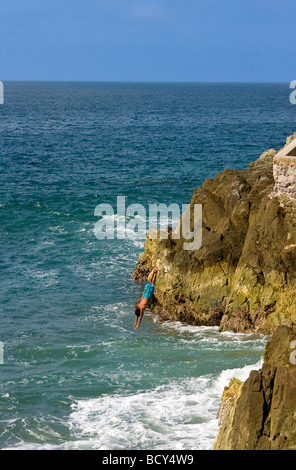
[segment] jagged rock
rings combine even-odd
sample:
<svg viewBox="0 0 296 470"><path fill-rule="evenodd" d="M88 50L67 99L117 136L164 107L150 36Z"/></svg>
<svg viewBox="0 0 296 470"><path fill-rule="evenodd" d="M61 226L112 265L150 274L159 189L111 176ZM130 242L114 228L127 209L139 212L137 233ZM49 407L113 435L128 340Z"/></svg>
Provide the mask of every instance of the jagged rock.
<svg viewBox="0 0 296 470"><path fill-rule="evenodd" d="M168 240L155 239L151 240L148 235L145 244L145 252L141 255L133 276L137 280L143 280L154 264L159 263L160 269L156 283L154 309L161 310L175 319L198 325L219 325L221 330L230 330L238 332L247 332L254 331L266 334L272 333L278 325L284 324L290 326L296 325L296 200L281 198L272 194L274 186L273 171L273 159L277 152L271 149L263 153L257 161L251 163L246 170L226 170L222 173L218 173L215 179L209 179L194 191L190 204L193 209L193 204L203 204L202 247L195 251L185 251L183 247L184 239L174 240L170 231Z"/></svg>
<svg viewBox="0 0 296 470"><path fill-rule="evenodd" d="M229 386L224 387L221 404L218 411L217 416L220 426L224 420L226 416L234 405L240 395L243 382L236 378L232 378L229 383Z"/></svg>
<svg viewBox="0 0 296 470"><path fill-rule="evenodd" d="M214 447L215 450L296 450L296 362L291 355L296 347L296 343L292 344L296 339L296 331L291 328L279 326L265 348L263 365L260 371L252 371L244 384L224 416Z"/></svg>

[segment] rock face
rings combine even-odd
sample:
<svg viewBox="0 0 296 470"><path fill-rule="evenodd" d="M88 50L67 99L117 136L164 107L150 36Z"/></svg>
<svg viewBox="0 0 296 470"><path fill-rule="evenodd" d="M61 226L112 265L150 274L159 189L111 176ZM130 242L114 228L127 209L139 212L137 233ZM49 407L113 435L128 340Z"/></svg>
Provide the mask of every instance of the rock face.
<svg viewBox="0 0 296 470"><path fill-rule="evenodd" d="M241 393L241 389L243 384L243 382L233 377L230 381L229 386L225 387L223 392L221 405L220 406L217 416L220 425L221 425L229 412L230 412Z"/></svg>
<svg viewBox="0 0 296 470"><path fill-rule="evenodd" d="M249 377L236 394L226 412L214 445L214 450L296 450L296 356L295 352L296 346L296 331L284 326L277 328L265 350L263 365L261 371L252 371Z"/></svg>
<svg viewBox="0 0 296 470"><path fill-rule="evenodd" d="M170 232L168 240L155 239L151 240L148 235L145 244L145 251L140 257L133 275L135 280L143 280L156 262L160 265L155 292L155 301L151 309L157 314L197 325L219 325L221 330L230 330L238 332L256 331L266 334L272 333L278 325L294 326L296 322L296 200L287 196L274 194L273 159L277 152L272 149L265 152L245 170L227 170L218 174L215 179L206 180L203 185L194 191L190 204L193 213L193 204L202 204L203 210L202 235L203 239L201 248L195 251L185 251L183 247L184 239L174 240ZM287 139L287 143L296 138L295 134ZM193 219L190 227L193 231Z"/></svg>

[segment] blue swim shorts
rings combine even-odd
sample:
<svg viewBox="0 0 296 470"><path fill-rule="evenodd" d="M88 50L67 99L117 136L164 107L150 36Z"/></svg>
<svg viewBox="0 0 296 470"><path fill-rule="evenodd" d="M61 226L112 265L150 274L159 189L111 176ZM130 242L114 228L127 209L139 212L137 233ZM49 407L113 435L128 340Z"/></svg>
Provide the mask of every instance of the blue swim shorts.
<svg viewBox="0 0 296 470"><path fill-rule="evenodd" d="M143 293L143 298L144 296L147 300L151 300L153 296L154 292L154 290L155 286L153 285L148 281L147 280Z"/></svg>

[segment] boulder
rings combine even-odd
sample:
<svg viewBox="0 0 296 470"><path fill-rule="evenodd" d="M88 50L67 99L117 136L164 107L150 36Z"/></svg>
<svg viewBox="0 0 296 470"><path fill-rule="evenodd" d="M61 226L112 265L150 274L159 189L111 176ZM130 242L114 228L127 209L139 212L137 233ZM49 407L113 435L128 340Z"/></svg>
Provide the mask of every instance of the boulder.
<svg viewBox="0 0 296 470"><path fill-rule="evenodd" d="M214 450L296 450L296 357L294 353L296 349L296 330L285 326L280 326L276 330L267 344L265 350L262 368L258 371L252 371L246 381L235 395L223 416L219 432L214 445Z"/></svg>

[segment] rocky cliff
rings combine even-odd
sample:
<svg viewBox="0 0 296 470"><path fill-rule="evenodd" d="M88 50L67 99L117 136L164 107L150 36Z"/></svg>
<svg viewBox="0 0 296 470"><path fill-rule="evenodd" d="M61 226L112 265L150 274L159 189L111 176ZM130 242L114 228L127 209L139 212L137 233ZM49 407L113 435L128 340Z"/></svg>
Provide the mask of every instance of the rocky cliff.
<svg viewBox="0 0 296 470"><path fill-rule="evenodd" d="M191 209L196 204L202 204L203 209L202 226L202 247L195 251L184 251L183 247L184 239L174 240L170 231L168 240L151 239L148 234L145 244L145 251L140 257L133 275L134 280L144 280L150 270L157 262L160 266L152 311L161 317L172 318L197 325L219 325L221 330L232 330L238 332L256 331L266 334L272 333L278 325L294 326L296 322L296 200L283 195L274 194L273 161L276 151L271 149L265 152L245 170L226 170L212 179L206 180L201 187L195 190L190 202ZM287 144L296 138L295 134L287 139ZM193 230L193 220L191 220L191 230Z"/></svg>
<svg viewBox="0 0 296 470"><path fill-rule="evenodd" d="M296 450L296 331L284 326L277 328L271 339L267 344L264 355L264 361L261 370L251 372L249 378L242 384L234 378L224 392L219 413L221 423L220 430L215 442L214 450Z"/></svg>

